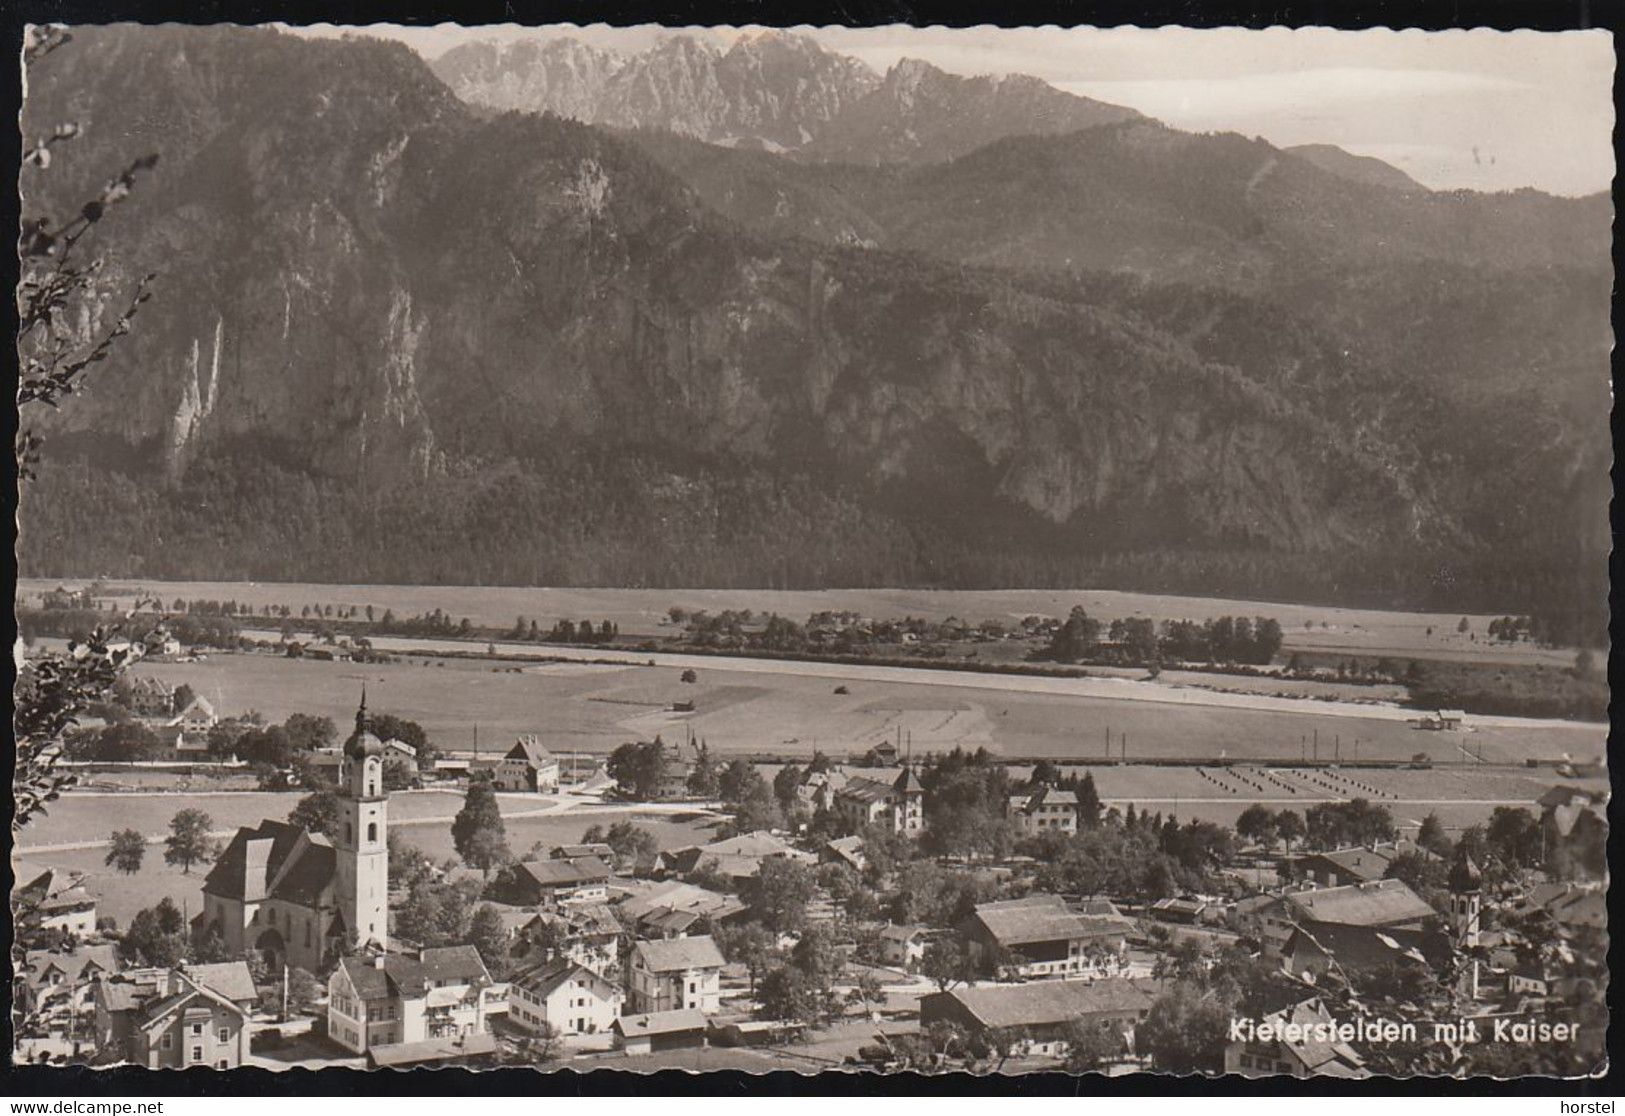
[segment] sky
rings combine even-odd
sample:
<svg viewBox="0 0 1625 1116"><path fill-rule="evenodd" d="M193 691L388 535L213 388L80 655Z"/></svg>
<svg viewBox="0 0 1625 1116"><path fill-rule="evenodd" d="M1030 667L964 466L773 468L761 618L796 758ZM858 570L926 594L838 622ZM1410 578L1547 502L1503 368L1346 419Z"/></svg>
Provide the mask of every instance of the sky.
<svg viewBox="0 0 1625 1116"><path fill-rule="evenodd" d="M1189 132L1229 131L1263 138L1281 147L1323 142L1386 160L1433 189L1507 190L1528 187L1570 196L1607 190L1613 178L1613 47L1608 32L1538 32L1300 29L982 28L795 28L829 49L856 57L881 73L904 57L921 59L955 74L1027 73L1075 94L1129 106ZM381 26L353 30L399 39L430 58L466 41L575 37L604 49L635 53L674 33L701 34L722 46L753 28L705 28L680 32L658 27L460 27L448 24L429 28ZM340 29L320 25L305 32L336 35Z"/></svg>

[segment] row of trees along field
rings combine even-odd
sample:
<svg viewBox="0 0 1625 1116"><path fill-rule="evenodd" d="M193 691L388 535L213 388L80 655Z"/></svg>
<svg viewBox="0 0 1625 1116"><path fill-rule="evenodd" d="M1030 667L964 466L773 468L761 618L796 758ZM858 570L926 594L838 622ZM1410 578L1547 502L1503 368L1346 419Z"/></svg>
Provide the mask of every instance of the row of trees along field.
<svg viewBox="0 0 1625 1116"><path fill-rule="evenodd" d="M1144 666L1160 662L1194 662L1268 665L1284 642L1281 626L1276 619L1223 616L1200 623L1188 620L1165 620L1159 625L1151 618L1137 617L1113 620L1108 628L1078 605L1055 631L1047 648L1035 657L1066 662L1099 660Z"/></svg>

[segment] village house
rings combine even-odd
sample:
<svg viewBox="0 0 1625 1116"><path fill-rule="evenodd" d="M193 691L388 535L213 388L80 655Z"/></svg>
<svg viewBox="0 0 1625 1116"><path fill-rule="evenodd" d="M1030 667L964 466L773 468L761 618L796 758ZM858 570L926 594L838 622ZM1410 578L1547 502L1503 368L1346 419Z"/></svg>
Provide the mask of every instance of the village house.
<svg viewBox="0 0 1625 1116"><path fill-rule="evenodd" d="M128 1024L116 1030L125 1032L122 1051L115 1046L103 1048L123 1055L123 1059L149 1069L206 1066L217 1069L234 1069L244 1064L249 1054L249 1015L253 997L246 966L238 962L242 973L226 977L222 965L213 982L184 969L171 970L162 985L162 993L131 1007ZM234 1000L211 985L228 981L232 987L246 980L249 995ZM109 1024L110 1041L116 1029Z"/></svg>
<svg viewBox="0 0 1625 1116"><path fill-rule="evenodd" d="M562 859L566 860L589 857L596 857L607 863L613 863L615 856L612 846L602 842L571 844L556 846L551 849L549 855L550 859Z"/></svg>
<svg viewBox="0 0 1625 1116"><path fill-rule="evenodd" d="M911 768L906 768L889 782L863 777L852 777L834 794L835 813L849 829L857 830L874 824L895 833L914 837L924 830L923 804L925 789Z"/></svg>
<svg viewBox="0 0 1625 1116"><path fill-rule="evenodd" d="M116 973L120 967L116 946L110 943L100 944L76 944L65 950L26 950L17 964L13 976L13 1003L28 1016L74 1017L89 1012L94 983L100 977Z"/></svg>
<svg viewBox="0 0 1625 1116"><path fill-rule="evenodd" d="M516 905L559 907L575 904L602 903L608 899L607 885L612 873L609 866L597 857L522 862L511 872L512 892L503 898Z"/></svg>
<svg viewBox="0 0 1625 1116"><path fill-rule="evenodd" d="M1344 977L1372 974L1391 966L1418 965L1442 972L1450 965L1453 955L1449 936L1437 930L1388 928L1325 922L1297 926L1282 951L1283 967L1291 975L1315 981L1334 968Z"/></svg>
<svg viewBox="0 0 1625 1116"><path fill-rule="evenodd" d="M784 840L766 831L758 830L702 846L693 846L661 853L655 861L655 872L685 877L693 875L703 866L727 877L737 890L759 875L762 861L772 858L786 858L809 864L815 863L816 856L796 848Z"/></svg>
<svg viewBox="0 0 1625 1116"><path fill-rule="evenodd" d="M830 811L835 808L835 795L850 781L847 773L838 766L824 772L807 772L796 788L796 797L808 814L817 814L820 810Z"/></svg>
<svg viewBox="0 0 1625 1116"><path fill-rule="evenodd" d="M620 960L620 940L624 932L622 925L607 904L586 903L535 914L518 933L521 952L536 951L544 941L551 944L542 960L549 961L567 959L604 976L615 972Z"/></svg>
<svg viewBox="0 0 1625 1116"><path fill-rule="evenodd" d="M508 1020L514 1026L529 1033L539 1033L545 1024L564 1035L584 1035L608 1032L619 1016L623 997L622 990L597 972L570 960L559 960L528 968L515 975L510 982Z"/></svg>
<svg viewBox="0 0 1625 1116"><path fill-rule="evenodd" d="M130 678L127 685L120 687L117 691L126 707L137 716L155 718L175 715L174 701L175 688L161 679L142 675Z"/></svg>
<svg viewBox="0 0 1625 1116"><path fill-rule="evenodd" d="M55 890L31 903L25 916L41 932L83 938L94 935L97 931L97 899L81 886L75 885Z"/></svg>
<svg viewBox="0 0 1625 1116"><path fill-rule="evenodd" d="M622 1016L613 1023L615 1046L627 1055L645 1055L671 1050L705 1046L708 1029L706 1016L697 1009L674 1010Z"/></svg>
<svg viewBox="0 0 1625 1116"><path fill-rule="evenodd" d="M1432 857L1418 846L1408 841L1398 841L1365 846L1356 846L1309 854L1287 859L1283 866L1289 879L1307 882L1325 888L1368 882L1384 879L1390 864L1400 856L1410 854Z"/></svg>
<svg viewBox="0 0 1625 1116"><path fill-rule="evenodd" d="M958 929L982 964L992 968L992 957L1000 958L997 968L1004 978L1067 977L1084 976L1091 970L1092 953L1121 955L1133 925L1105 900L1095 900L1090 914L1073 911L1060 895L1035 894L1019 899L979 904Z"/></svg>
<svg viewBox="0 0 1625 1116"><path fill-rule="evenodd" d="M725 961L711 936L691 936L675 940L639 941L632 944L628 960L629 1007L637 1014L692 1009L708 1015L720 1009L720 975Z"/></svg>
<svg viewBox="0 0 1625 1116"><path fill-rule="evenodd" d="M172 727L180 727L188 736L204 736L219 723L219 718L213 706L205 697L198 695L167 723Z"/></svg>
<svg viewBox="0 0 1625 1116"><path fill-rule="evenodd" d="M239 828L204 880L202 908L193 920L194 933L219 935L227 954L239 956L252 948L275 970L287 964L314 972L325 970L338 956L366 947L387 948L388 922L387 794L382 784L383 743L373 733L363 697L354 732L344 746L337 797L340 815L338 831L329 838L280 821L264 821L256 828Z"/></svg>
<svg viewBox="0 0 1625 1116"><path fill-rule="evenodd" d="M1315 1039L1310 1028L1327 1026L1338 1022L1319 998L1308 1000L1258 1020L1259 1027L1249 1033L1251 1037L1230 1042L1226 1048L1224 1059L1225 1074L1246 1077L1285 1075L1300 1078L1323 1076L1354 1079L1371 1077L1362 1056L1346 1043Z"/></svg>
<svg viewBox="0 0 1625 1116"><path fill-rule="evenodd" d="M919 925L898 925L888 924L881 932L881 946L883 960L887 965L910 972L916 971L924 955L925 949L932 935L930 928Z"/></svg>
<svg viewBox="0 0 1625 1116"><path fill-rule="evenodd" d="M520 736L512 747L498 758L491 760L476 760L469 765L471 774L488 772L496 789L511 792L558 793L560 780L560 765L558 759L549 752L534 735Z"/></svg>
<svg viewBox="0 0 1625 1116"><path fill-rule="evenodd" d="M329 979L328 1034L336 1042L354 1053L368 1053L375 1048L478 1035L489 1032L493 1019L508 1012L508 986L495 983L472 945L421 949L416 956L380 953L343 957Z"/></svg>
<svg viewBox="0 0 1625 1116"><path fill-rule="evenodd" d="M819 859L821 863L842 863L859 872L865 871L868 863L863 851L863 837L855 835L828 840L819 850Z"/></svg>
<svg viewBox="0 0 1625 1116"><path fill-rule="evenodd" d="M1006 812L1018 830L1024 834L1047 832L1075 833L1078 828L1078 800L1075 792L1040 785L1033 793L1009 796Z"/></svg>
<svg viewBox="0 0 1625 1116"><path fill-rule="evenodd" d="M1029 1056L1064 1057L1068 1048L1067 1036L1074 1024L1113 1024L1122 1031L1125 1051L1133 1051L1134 1027L1147 1016L1154 999L1152 992L1129 980L1106 979L1092 982L1048 981L1012 986L966 987L924 995L919 1002L921 1028L928 1028L939 1022L956 1024L974 1037L992 1030L1020 1031L1024 1034L1019 1053Z"/></svg>
<svg viewBox="0 0 1625 1116"><path fill-rule="evenodd" d="M1266 957L1280 958L1298 925L1327 923L1383 929L1421 929L1424 922L1440 915L1400 879L1380 879L1372 882L1329 888L1288 892L1254 912L1256 930Z"/></svg>

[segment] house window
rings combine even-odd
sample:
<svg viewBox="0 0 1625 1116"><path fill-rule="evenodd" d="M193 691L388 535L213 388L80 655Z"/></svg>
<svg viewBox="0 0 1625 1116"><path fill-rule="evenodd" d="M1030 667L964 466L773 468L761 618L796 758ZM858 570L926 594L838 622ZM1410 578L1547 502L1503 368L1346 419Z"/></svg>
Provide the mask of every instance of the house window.
<svg viewBox="0 0 1625 1116"><path fill-rule="evenodd" d="M201 1023L195 1023L191 1025L191 1033L195 1036L202 1036L204 1029L204 1025Z"/></svg>
<svg viewBox="0 0 1625 1116"><path fill-rule="evenodd" d="M203 1061L204 1052L202 1046L193 1046L191 1050L191 1060L195 1062L199 1062Z"/></svg>
<svg viewBox="0 0 1625 1116"><path fill-rule="evenodd" d="M228 1027L220 1027L217 1032L218 1036L218 1042L222 1043L226 1043L230 1041L230 1032Z"/></svg>
<svg viewBox="0 0 1625 1116"><path fill-rule="evenodd" d="M172 1033L166 1031L162 1036L161 1046L163 1050L171 1050L173 1043L173 1037Z"/></svg>

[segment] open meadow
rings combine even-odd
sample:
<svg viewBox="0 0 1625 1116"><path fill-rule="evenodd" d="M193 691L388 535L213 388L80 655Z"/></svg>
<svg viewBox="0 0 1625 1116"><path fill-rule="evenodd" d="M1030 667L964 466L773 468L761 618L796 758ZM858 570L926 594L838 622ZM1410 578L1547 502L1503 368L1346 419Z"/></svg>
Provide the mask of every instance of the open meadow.
<svg viewBox="0 0 1625 1116"><path fill-rule="evenodd" d="M235 600L259 609L266 605L289 606L295 615L307 605L395 611L401 617L441 611L480 627L507 629L522 615L546 628L559 619L613 620L624 636L673 634L666 615L674 605L692 610L750 609L803 621L814 612L851 610L872 618L914 617L1012 623L1032 614L1064 618L1075 605L1104 621L1137 617L1202 621L1230 614L1277 618L1285 634L1284 653L1300 650L1367 656L1418 657L1570 665L1574 652L1541 649L1529 644L1497 644L1486 637L1490 615L1468 615L1469 633L1458 632L1460 614L1419 613L1099 590L878 590L838 589L813 591L330 585L303 583L177 582L116 579L102 583L101 598L125 609L141 598ZM86 580L20 579L16 594L26 603L62 583L73 589L91 584Z"/></svg>
<svg viewBox="0 0 1625 1116"><path fill-rule="evenodd" d="M301 798L297 792L196 793L99 795L70 792L52 806L50 815L33 820L22 834L16 854L32 861L85 874L85 887L98 898L98 914L116 918L122 927L139 910L167 897L192 912L199 909L202 883L210 868L205 864L194 865L189 873L164 862L162 839L172 815L185 808L207 811L221 840L240 826L257 824L263 819L283 820ZM651 832L664 849L711 841L717 818L683 813L656 813L630 806L571 802L569 813L555 813L559 800L547 796L499 795L509 846L521 857L538 843L550 846L579 841L587 828L626 819ZM464 799L459 791L434 791L394 793L390 800L390 825L403 839L439 861L456 859L449 824ZM104 864L107 835L114 829L135 828L150 838L140 873L121 875ZM91 847L59 848L88 843Z"/></svg>
<svg viewBox="0 0 1625 1116"><path fill-rule="evenodd" d="M700 737L718 752L859 755L887 739L921 752L986 747L1012 758L1106 759L1130 758L1168 758L1409 760L1419 754L1435 764L1602 758L1607 729L1601 724L1469 716L1463 731L1429 732L1414 728L1403 709L1231 693L1110 678L1056 679L813 663L697 660L655 655L657 666L634 654L615 664L516 664L479 659L406 659L385 665L326 662L264 654L216 654L194 663L141 663L137 672L190 685L227 717L253 710L276 722L296 712L326 715L346 726L365 682L373 708L420 722L443 749L461 751L482 748L503 747L519 734L535 733L554 751L604 753L631 739ZM678 701L694 701L693 713L673 711ZM693 668L698 682L681 683L682 670Z"/></svg>

